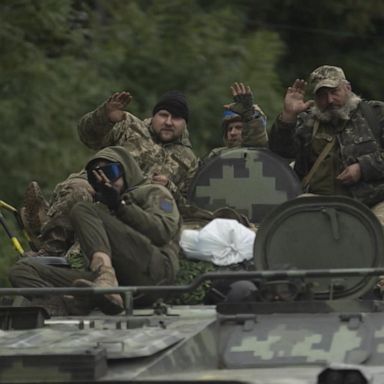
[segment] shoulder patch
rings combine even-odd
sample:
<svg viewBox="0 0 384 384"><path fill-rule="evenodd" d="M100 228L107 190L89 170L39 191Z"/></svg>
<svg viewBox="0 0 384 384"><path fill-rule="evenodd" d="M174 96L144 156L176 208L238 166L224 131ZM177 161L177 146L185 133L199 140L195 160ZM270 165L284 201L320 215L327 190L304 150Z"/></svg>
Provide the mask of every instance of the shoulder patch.
<svg viewBox="0 0 384 384"><path fill-rule="evenodd" d="M160 201L160 207L164 212L169 213L173 211L173 201L169 199L163 198L161 198Z"/></svg>

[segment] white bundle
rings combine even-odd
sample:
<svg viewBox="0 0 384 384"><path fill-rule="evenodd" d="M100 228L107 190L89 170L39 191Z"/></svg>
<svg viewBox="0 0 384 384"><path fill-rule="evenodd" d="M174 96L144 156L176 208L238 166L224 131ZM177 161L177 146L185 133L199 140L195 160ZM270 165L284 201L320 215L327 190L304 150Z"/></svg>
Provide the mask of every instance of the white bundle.
<svg viewBox="0 0 384 384"><path fill-rule="evenodd" d="M240 263L245 260L249 260L253 258L253 246L256 233L235 220L218 218L213 220L200 230L193 230L187 229L182 231L180 244L187 258L209 261L219 266L223 266Z"/></svg>

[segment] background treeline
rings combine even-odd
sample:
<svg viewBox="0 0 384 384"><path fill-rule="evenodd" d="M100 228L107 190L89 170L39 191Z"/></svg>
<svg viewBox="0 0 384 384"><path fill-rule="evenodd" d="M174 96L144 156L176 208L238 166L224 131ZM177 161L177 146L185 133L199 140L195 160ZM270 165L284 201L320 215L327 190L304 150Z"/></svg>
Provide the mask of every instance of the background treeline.
<svg viewBox="0 0 384 384"><path fill-rule="evenodd" d="M0 121L1 125L0 156L1 162L0 199L19 207L27 181L38 180L48 198L56 183L64 179L69 173L79 170L91 152L80 143L76 131L77 122L83 114L93 109L114 92L128 89L135 97L128 110L143 118L149 116L153 105L161 94L170 89L180 89L188 96L191 113L189 128L195 151L200 156L221 143L221 127L222 106L230 101L229 85L235 81L242 81L252 86L256 101L268 115L270 125L280 108L285 87L297 77L306 77L311 70L324 63L343 66L356 92L366 98L383 99L384 15L384 2L377 0L306 0L209 0L0 0ZM2 230L0 239L0 285L6 284L5 271L15 254ZM5 214L10 226L13 219Z"/></svg>

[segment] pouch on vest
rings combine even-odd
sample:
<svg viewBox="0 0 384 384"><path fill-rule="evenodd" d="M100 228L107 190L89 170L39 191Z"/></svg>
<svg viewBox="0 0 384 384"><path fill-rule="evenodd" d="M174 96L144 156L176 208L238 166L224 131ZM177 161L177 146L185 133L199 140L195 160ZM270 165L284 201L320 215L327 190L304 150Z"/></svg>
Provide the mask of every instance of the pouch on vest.
<svg viewBox="0 0 384 384"><path fill-rule="evenodd" d="M264 270L316 270L362 268L373 268L383 266L383 230L376 216L364 205L348 197L333 196L321 197L302 197L292 200L281 205L268 215L259 227L254 246L255 269ZM360 297L371 290L379 278L375 276L363 276L332 277L303 277L306 283L311 283L314 298L325 299L351 298Z"/></svg>

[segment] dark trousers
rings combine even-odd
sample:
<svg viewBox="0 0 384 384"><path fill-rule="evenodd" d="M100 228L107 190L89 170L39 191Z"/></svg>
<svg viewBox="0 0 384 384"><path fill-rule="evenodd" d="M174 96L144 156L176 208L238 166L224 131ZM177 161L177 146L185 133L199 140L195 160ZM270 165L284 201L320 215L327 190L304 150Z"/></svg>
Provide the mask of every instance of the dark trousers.
<svg viewBox="0 0 384 384"><path fill-rule="evenodd" d="M83 271L62 267L46 265L37 260L32 257L28 257L20 260L9 270L9 279L13 287L32 287L36 288L43 287L71 287L76 279L81 279L94 280L96 276L95 272L87 271Z"/></svg>
<svg viewBox="0 0 384 384"><path fill-rule="evenodd" d="M140 233L111 214L107 208L103 205L89 202L80 202L72 209L70 217L82 250L89 259L97 251L106 253L110 256L120 285L158 285L172 282L174 278L174 272L170 261L167 255L163 253L159 247L154 246L148 238Z"/></svg>

